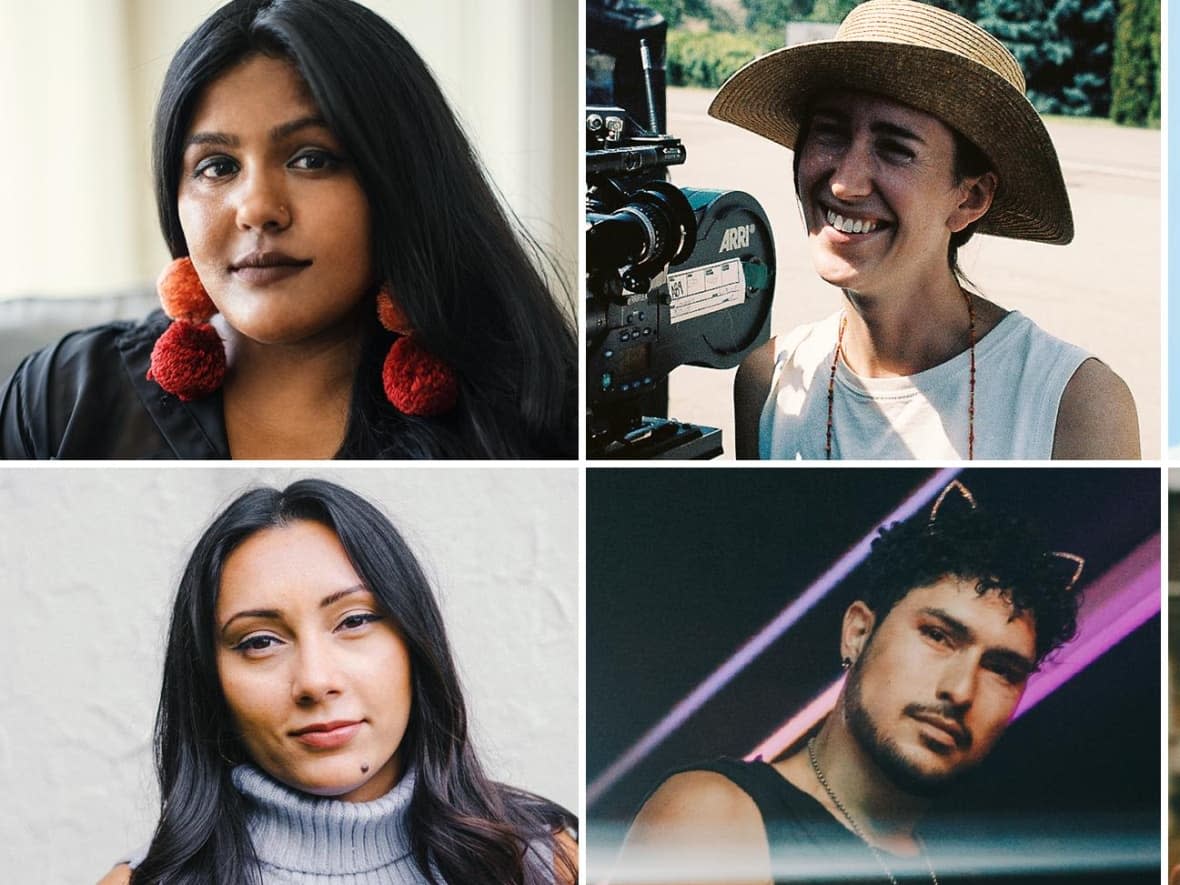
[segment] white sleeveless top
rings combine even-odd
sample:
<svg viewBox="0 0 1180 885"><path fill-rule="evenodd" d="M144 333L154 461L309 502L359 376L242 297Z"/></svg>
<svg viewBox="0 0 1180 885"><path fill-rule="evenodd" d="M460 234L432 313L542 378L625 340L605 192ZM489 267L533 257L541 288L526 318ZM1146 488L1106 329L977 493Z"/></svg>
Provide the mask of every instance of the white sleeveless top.
<svg viewBox="0 0 1180 885"><path fill-rule="evenodd" d="M832 458L961 460L967 458L970 356L967 350L944 363L908 377L861 378L840 361L834 388ZM975 459L1050 459L1059 405L1065 386L1090 354L1045 332L1015 310L1007 315L976 344L975 429ZM795 329L786 336L776 358L769 395L762 411L759 430L759 454L762 459L825 459L829 380L841 313L821 321Z"/></svg>

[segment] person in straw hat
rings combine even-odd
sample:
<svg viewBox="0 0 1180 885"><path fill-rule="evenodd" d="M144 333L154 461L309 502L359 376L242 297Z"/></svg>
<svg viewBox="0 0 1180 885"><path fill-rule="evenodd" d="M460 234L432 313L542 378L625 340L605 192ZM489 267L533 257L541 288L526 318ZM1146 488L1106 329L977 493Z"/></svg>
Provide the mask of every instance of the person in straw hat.
<svg viewBox="0 0 1180 885"><path fill-rule="evenodd" d="M870 0L850 12L833 39L779 49L749 63L722 85L708 112L794 150L794 179L816 272L845 293L842 311L768 343L745 359L734 384L738 456L767 458L956 459L1139 458L1138 422L1134 402L1124 381L1090 353L1047 334L1021 313L1006 310L967 288L956 252L975 232L1064 245L1073 238L1072 213L1056 152L1041 119L1024 94L1025 82L1015 57L982 28L952 13L913 0Z"/></svg>

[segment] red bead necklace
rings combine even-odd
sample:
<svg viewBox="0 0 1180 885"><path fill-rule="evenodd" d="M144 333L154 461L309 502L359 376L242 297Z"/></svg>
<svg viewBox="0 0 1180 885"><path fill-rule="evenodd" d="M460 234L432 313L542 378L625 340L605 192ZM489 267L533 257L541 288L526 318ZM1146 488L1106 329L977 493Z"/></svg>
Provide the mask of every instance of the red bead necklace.
<svg viewBox="0 0 1180 885"><path fill-rule="evenodd" d="M968 335L969 351L969 391L968 414L968 460L973 460L975 435L974 429L976 372L975 348L976 344L976 320L973 302L970 293L960 289L966 303L969 321ZM847 321L847 314L842 312L835 350L830 369L827 394L827 420L825 450L825 458L831 461L834 423L834 395L836 371L842 354L842 343Z"/></svg>

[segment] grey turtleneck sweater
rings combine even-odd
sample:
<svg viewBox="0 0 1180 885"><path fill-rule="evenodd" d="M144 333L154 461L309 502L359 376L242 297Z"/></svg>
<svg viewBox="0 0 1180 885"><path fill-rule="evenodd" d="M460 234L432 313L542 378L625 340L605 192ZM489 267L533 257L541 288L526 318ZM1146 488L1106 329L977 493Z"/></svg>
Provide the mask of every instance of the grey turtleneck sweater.
<svg viewBox="0 0 1180 885"><path fill-rule="evenodd" d="M243 764L232 771L232 781L245 800L248 826L255 852L261 865L264 885L424 885L425 881L411 854L407 813L414 786L414 772L407 772L389 793L371 802L355 803L310 796L280 784L252 766Z"/></svg>
<svg viewBox="0 0 1180 885"><path fill-rule="evenodd" d="M248 830L262 871L263 885L427 885L411 854L408 815L415 779L413 771L407 771L389 793L371 802L356 803L311 796L279 783L251 765L240 765L231 772L232 782L245 800ZM552 848L547 845L532 845L532 862L552 870ZM130 860L133 867L140 863L147 852L147 846Z"/></svg>

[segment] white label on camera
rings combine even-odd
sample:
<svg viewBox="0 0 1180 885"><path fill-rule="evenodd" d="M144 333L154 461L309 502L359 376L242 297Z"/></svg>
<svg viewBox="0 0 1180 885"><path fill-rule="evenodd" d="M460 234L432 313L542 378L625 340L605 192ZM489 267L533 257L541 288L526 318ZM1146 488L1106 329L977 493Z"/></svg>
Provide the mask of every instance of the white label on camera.
<svg viewBox="0 0 1180 885"><path fill-rule="evenodd" d="M679 272L668 272L668 286L670 301L670 320L673 324L698 317L743 303L745 299L745 284L741 261L737 259L731 259Z"/></svg>

